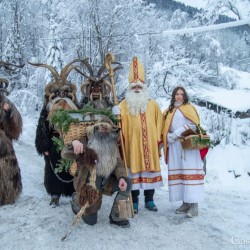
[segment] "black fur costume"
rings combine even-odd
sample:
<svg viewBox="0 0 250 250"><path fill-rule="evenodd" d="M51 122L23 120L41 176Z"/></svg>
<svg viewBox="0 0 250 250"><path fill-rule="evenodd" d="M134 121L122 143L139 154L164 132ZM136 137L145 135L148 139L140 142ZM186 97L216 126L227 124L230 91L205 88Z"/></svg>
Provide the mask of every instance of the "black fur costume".
<svg viewBox="0 0 250 250"><path fill-rule="evenodd" d="M60 195L71 196L74 191L74 189L71 175L65 171L55 174L53 170L57 168L57 164L61 157L60 153L56 152L56 147L53 143L52 138L54 136L58 138L59 134L49 127L49 123L47 120L48 112L45 105L42 110L40 116L38 123L36 134L35 145L38 153L44 156L45 162L45 169L44 184L47 191L50 195ZM44 155L46 151L50 152L48 156ZM67 182L62 182L59 178L60 178Z"/></svg>

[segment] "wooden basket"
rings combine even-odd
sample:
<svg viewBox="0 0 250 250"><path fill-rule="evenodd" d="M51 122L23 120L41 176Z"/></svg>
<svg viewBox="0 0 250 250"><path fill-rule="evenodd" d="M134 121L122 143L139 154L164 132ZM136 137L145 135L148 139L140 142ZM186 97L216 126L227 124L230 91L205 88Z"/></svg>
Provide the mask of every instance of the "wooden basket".
<svg viewBox="0 0 250 250"><path fill-rule="evenodd" d="M197 149L199 150L205 148L210 147L210 137L207 135L200 135L197 134L193 135L187 135L189 136L179 138L180 143L181 141L182 147L183 149L188 150Z"/></svg>
<svg viewBox="0 0 250 250"><path fill-rule="evenodd" d="M69 171L70 175L75 176L75 174L77 170L77 165L76 161L73 161L72 165L70 166Z"/></svg>
<svg viewBox="0 0 250 250"><path fill-rule="evenodd" d="M64 145L69 144L74 140L78 140L83 137L86 136L86 129L87 127L92 125L95 124L95 121L88 121L90 122L86 122L72 123L70 124L69 129L67 133L63 134L63 137Z"/></svg>
<svg viewBox="0 0 250 250"><path fill-rule="evenodd" d="M103 121L107 121L112 123L112 122L107 116L100 114L95 114L88 112L90 113L87 113L82 116L78 114L69 114L72 116L76 116L76 117L81 119L81 121L80 122L72 123L70 124L69 129L67 133L63 133L62 138L63 136L64 145L69 144L71 144L73 140L78 140L83 137L86 136L86 129L87 127L95 124L96 123Z"/></svg>

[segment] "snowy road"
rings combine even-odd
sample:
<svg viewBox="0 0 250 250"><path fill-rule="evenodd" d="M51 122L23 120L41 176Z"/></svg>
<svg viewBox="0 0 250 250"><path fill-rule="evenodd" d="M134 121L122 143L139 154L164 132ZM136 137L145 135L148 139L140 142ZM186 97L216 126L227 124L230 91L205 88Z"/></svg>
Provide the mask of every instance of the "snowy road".
<svg viewBox="0 0 250 250"><path fill-rule="evenodd" d="M14 144L21 169L23 184L23 192L16 204L0 207L0 250L20 249L40 249L124 249L228 249L249 249L249 245L238 245L232 243L232 238L237 237L234 242L245 241L250 243L250 215L249 184L250 178L246 176L236 179L232 176L228 176L227 185L220 179L221 172L218 179L212 170L216 162L223 163L215 160L221 153L219 148L211 151L207 162L208 173L206 187L206 200L200 206L200 213L198 217L193 219L188 219L183 215L178 215L173 212L180 203L169 203L166 182L164 188L156 191L155 200L159 210L157 213L148 211L143 207L143 194L140 198L139 213L131 222L131 228L123 229L109 224L108 218L114 198L105 197L98 218L98 224L94 226L85 225L82 221L73 231L67 241L61 243L61 238L65 234L73 219L73 215L68 198L61 199L59 207L54 209L49 206L50 197L46 194L43 184L43 159L37 155L32 143L35 129L34 125L30 123L31 135L24 133L21 142ZM166 166L162 163L163 175L166 181ZM244 188L244 192L238 191Z"/></svg>

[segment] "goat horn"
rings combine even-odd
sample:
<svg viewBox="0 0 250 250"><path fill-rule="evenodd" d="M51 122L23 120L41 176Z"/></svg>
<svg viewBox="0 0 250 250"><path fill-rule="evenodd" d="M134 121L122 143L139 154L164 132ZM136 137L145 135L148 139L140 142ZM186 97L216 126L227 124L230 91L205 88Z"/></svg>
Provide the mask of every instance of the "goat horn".
<svg viewBox="0 0 250 250"><path fill-rule="evenodd" d="M50 102L55 95L55 93L53 93L49 96L49 100Z"/></svg>
<svg viewBox="0 0 250 250"><path fill-rule="evenodd" d="M92 81L95 81L94 77L86 75L85 73L81 71L76 67L74 69L79 73L85 77Z"/></svg>
<svg viewBox="0 0 250 250"><path fill-rule="evenodd" d="M107 97L110 92L111 92L112 88L112 86L108 81L104 80L103 82L103 86L105 89L105 85L109 90L106 91L106 94L104 94L104 97Z"/></svg>
<svg viewBox="0 0 250 250"><path fill-rule="evenodd" d="M87 60L89 59L87 58L83 60L84 59L76 59L67 64L62 70L60 74L60 76L61 78L66 80L69 74L72 70L73 69L75 68L71 66L72 64L76 62L80 62L84 63L86 59Z"/></svg>
<svg viewBox="0 0 250 250"><path fill-rule="evenodd" d="M99 77L100 77L102 73L103 73L106 68L105 63L100 67L100 68L97 74Z"/></svg>
<svg viewBox="0 0 250 250"><path fill-rule="evenodd" d="M75 100L75 97L73 93L68 93L68 96L71 97L72 102L76 101Z"/></svg>
<svg viewBox="0 0 250 250"><path fill-rule="evenodd" d="M9 84L9 81L7 79L1 78L0 79L0 84L1 82L5 83L4 88L4 89L8 89L7 88Z"/></svg>
<svg viewBox="0 0 250 250"><path fill-rule="evenodd" d="M40 63L33 63L28 61L28 63L34 66L41 67L43 67L49 69L53 75L57 83L59 81L60 77L58 73L55 68L49 65Z"/></svg>
<svg viewBox="0 0 250 250"><path fill-rule="evenodd" d="M118 70L123 68L121 64L120 65L113 69L113 73L114 72ZM99 79L99 81L100 81L104 79L108 76L109 76L109 73L106 74Z"/></svg>
<svg viewBox="0 0 250 250"><path fill-rule="evenodd" d="M86 60L85 60L82 62L87 68L89 70L90 76L93 76L94 74L93 70L91 65L89 63L87 58Z"/></svg>
<svg viewBox="0 0 250 250"><path fill-rule="evenodd" d="M89 80L85 80L87 81L84 81L81 87L81 91L84 96L86 96L87 95L86 90L87 86L90 84Z"/></svg>

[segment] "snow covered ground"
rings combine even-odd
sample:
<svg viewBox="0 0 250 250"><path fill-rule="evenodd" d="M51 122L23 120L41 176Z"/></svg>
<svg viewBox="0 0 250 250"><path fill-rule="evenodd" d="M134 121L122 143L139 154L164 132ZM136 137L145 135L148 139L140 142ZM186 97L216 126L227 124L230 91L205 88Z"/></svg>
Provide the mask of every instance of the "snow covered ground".
<svg viewBox="0 0 250 250"><path fill-rule="evenodd" d="M24 117L24 131L19 142L15 142L15 148L21 169L23 184L23 193L15 204L0 207L0 250L21 249L38 249L42 250L47 249L151 249L249 249L250 241L250 202L249 198L250 184L249 186L250 176L248 177L250 148L232 146L222 147L218 146L210 151L207 158L206 199L200 206L200 213L197 218L189 219L182 215L178 215L173 212L181 203L168 203L167 170L162 158L161 164L165 185L162 189L156 191L155 202L159 209L156 213L145 210L143 202L143 194L140 198L139 213L131 222L131 227L126 229L120 228L109 224L108 218L114 197L105 197L98 219L98 224L94 226L88 226L82 221L74 229L72 233L65 242L61 241L73 219L69 198L61 198L59 208L51 208L49 204L50 198L46 193L43 183L43 171L44 163L42 158L38 156L33 145L37 119ZM227 171L238 166L241 170L241 177L235 178L233 173Z"/></svg>

